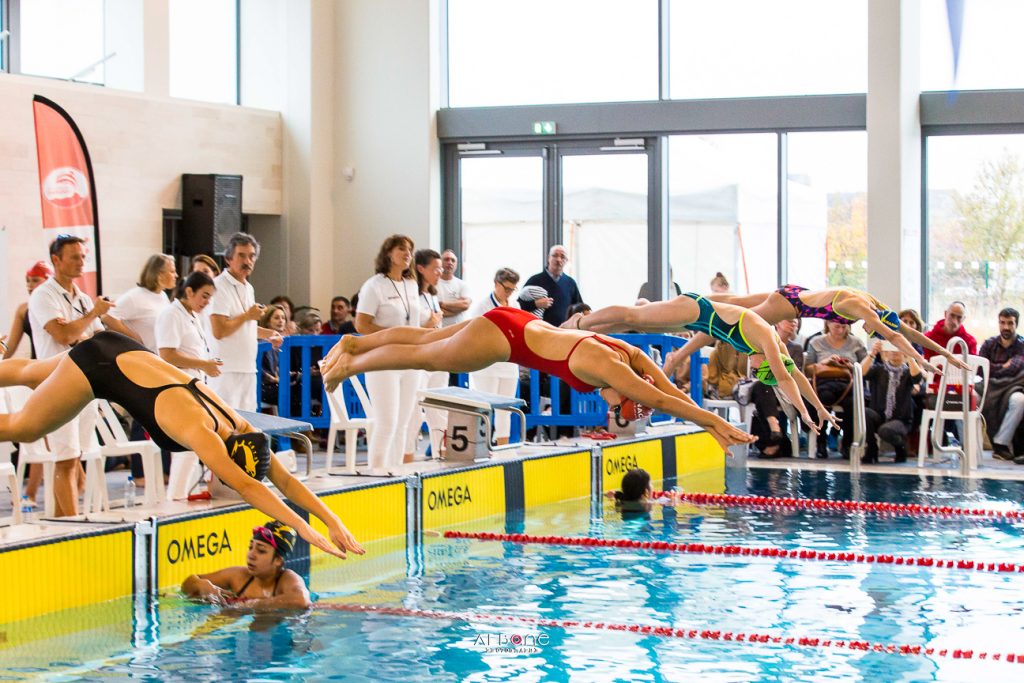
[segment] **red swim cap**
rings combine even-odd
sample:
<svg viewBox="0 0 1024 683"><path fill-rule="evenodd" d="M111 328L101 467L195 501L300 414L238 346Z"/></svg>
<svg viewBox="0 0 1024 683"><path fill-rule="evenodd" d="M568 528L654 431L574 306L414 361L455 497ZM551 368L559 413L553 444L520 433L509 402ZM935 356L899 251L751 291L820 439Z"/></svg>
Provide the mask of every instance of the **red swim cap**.
<svg viewBox="0 0 1024 683"><path fill-rule="evenodd" d="M26 271L26 278L31 277L47 278L52 276L52 271L49 265L44 261L37 261L33 266Z"/></svg>
<svg viewBox="0 0 1024 683"><path fill-rule="evenodd" d="M654 409L643 405L631 399L623 398L622 402L617 406L618 415L627 421L634 421L648 418L653 414ZM653 385L655 380L648 374L644 374L642 379Z"/></svg>

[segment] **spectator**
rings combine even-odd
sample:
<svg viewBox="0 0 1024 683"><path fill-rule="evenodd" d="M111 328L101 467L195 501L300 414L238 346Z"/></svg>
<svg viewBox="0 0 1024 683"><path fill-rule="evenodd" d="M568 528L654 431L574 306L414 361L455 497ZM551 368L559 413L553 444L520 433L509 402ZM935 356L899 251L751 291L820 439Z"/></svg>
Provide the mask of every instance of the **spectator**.
<svg viewBox="0 0 1024 683"><path fill-rule="evenodd" d="M909 308L899 312L901 323L923 334L925 329L925 325L923 320L919 314L915 309ZM913 347L920 353L923 353L923 347L918 344L911 342Z"/></svg>
<svg viewBox="0 0 1024 683"><path fill-rule="evenodd" d="M463 321L468 316L464 315L472 303L468 288L463 280L454 275L458 265L458 258L451 249L446 249L441 256L442 273L437 287L438 291L437 296L443 315L442 326L446 327Z"/></svg>
<svg viewBox="0 0 1024 683"><path fill-rule="evenodd" d="M322 415L322 403L323 387L319 362L323 357L323 349L314 347L310 349L309 383L303 390L301 381L302 373L302 347L292 347L290 358L290 366L293 379L293 389L291 393L291 410L293 415L301 415L303 391L307 392L310 397L310 415L317 416ZM296 309L294 313L295 323L298 335L319 335L323 323L319 309L307 306L303 306ZM299 388L295 390L296 382Z"/></svg>
<svg viewBox="0 0 1024 683"><path fill-rule="evenodd" d="M852 364L863 360L867 352L862 342L850 334L850 325L841 322L825 321L826 332L811 340L805 355L805 373L811 376L816 392L824 405L830 407L838 405L843 410L838 416L842 431L841 453L843 458L849 458L849 450L853 434L849 427L852 423ZM817 440L817 458L828 458L827 441L822 433ZM813 406L810 411L813 418L818 419Z"/></svg>
<svg viewBox="0 0 1024 683"><path fill-rule="evenodd" d="M712 293L728 293L730 290L730 284L722 272L716 272L715 276L711 279L709 285Z"/></svg>
<svg viewBox="0 0 1024 683"><path fill-rule="evenodd" d="M944 348L953 337L960 337L966 342L969 354L977 354L977 343L975 338L964 328L963 323L966 317L966 305L960 301L953 301L947 308L942 319L937 322L925 335ZM925 348L923 354L926 360L930 360L937 353Z"/></svg>
<svg viewBox="0 0 1024 683"><path fill-rule="evenodd" d="M798 337L801 326L801 319L782 320L774 326L780 338L786 346L787 352L790 357L795 363L797 368L802 368L804 364L804 350L802 345L798 342Z"/></svg>
<svg viewBox="0 0 1024 683"><path fill-rule="evenodd" d="M343 335L355 333L355 327L351 315L353 307L349 299L343 296L335 296L331 302L331 311L329 320L324 322L321 329L321 334Z"/></svg>
<svg viewBox="0 0 1024 683"><path fill-rule="evenodd" d="M18 306L15 312L3 355L4 360L12 357L18 352L21 340L27 337L29 344L29 357L34 360L37 356L28 313L28 301ZM29 296L40 285L53 275L53 271L45 261L37 261L26 273L26 285ZM28 465L28 480L23 490L23 496L27 498L31 506L35 505L39 485L42 480L43 470L41 462L33 462ZM41 441L19 444L18 456L21 457L30 451L37 456L45 451L45 443ZM21 392L28 396L28 389L12 387L9 391L12 396Z"/></svg>
<svg viewBox="0 0 1024 683"><path fill-rule="evenodd" d="M162 359L200 381L206 382L208 377L219 376L221 363L212 356L206 331L202 322L202 312L209 304L215 290L213 280L200 269L191 273L181 284L178 295L174 302L159 314L155 327L155 342L158 353Z"/></svg>
<svg viewBox="0 0 1024 683"><path fill-rule="evenodd" d="M879 450L877 437L895 448L895 463L905 462L907 458L906 439L911 430L914 409L912 395L920 392L924 378L920 367L914 358L905 355L889 342L874 341L871 352L861 362L863 376L868 385L869 393L865 408L866 440L866 449L861 461L865 463L877 463ZM875 362L880 354L883 362Z"/></svg>
<svg viewBox="0 0 1024 683"><path fill-rule="evenodd" d="M292 300L286 295L276 295L269 303L281 307L284 311L287 319L286 330L283 336L293 335L298 333L295 321L296 306Z"/></svg>
<svg viewBox="0 0 1024 683"><path fill-rule="evenodd" d="M157 354L155 327L157 318L162 311L171 305L166 291L173 290L177 282L177 272L172 258L163 254L157 254L148 258L141 271L137 285L120 296L116 301L116 305L110 315L124 323L135 335L147 349Z"/></svg>
<svg viewBox="0 0 1024 683"><path fill-rule="evenodd" d="M279 384L280 348L272 348L262 356L260 377L263 408L268 405L273 407L273 414L277 414L276 409L279 393ZM282 334L286 331L287 321L286 314L281 306L271 304L266 307L259 321L260 326ZM291 370L289 379L292 390L291 395L296 396L300 373L295 370Z"/></svg>
<svg viewBox="0 0 1024 683"><path fill-rule="evenodd" d="M254 289L249 281L259 254L259 244L251 235L239 232L231 236L225 249L226 270L215 278L216 292L211 302L211 328L216 344L215 355L223 361L220 377L211 378L210 387L231 406L237 409L253 411L257 410L256 391L256 363L258 339L267 339L275 348L280 346L282 338L279 333L257 325L264 308L256 303Z"/></svg>
<svg viewBox="0 0 1024 683"><path fill-rule="evenodd" d="M542 319L557 328L567 319L567 310L570 305L583 302L576 280L563 272L568 260L567 252L562 245L553 245L549 251L547 269L530 277L524 285L524 289L533 286L541 288L547 292L548 296L535 299L520 297L521 308L528 311L543 310Z"/></svg>
<svg viewBox="0 0 1024 683"><path fill-rule="evenodd" d="M717 342L711 352L708 365L708 371L705 386L705 395L713 399L731 399L735 386L747 373L747 356L739 354L732 346L721 342Z"/></svg>
<svg viewBox="0 0 1024 683"><path fill-rule="evenodd" d="M567 320L577 314L586 315L592 312L592 307L585 303L582 302L571 305L567 310Z"/></svg>
<svg viewBox="0 0 1024 683"><path fill-rule="evenodd" d="M133 338L133 333L118 320L107 314L115 305L105 298L98 298L95 302L75 285L74 280L82 275L86 259L85 239L71 235L60 235L50 244L49 251L54 275L32 291L28 307L29 319L38 356L43 359L62 354L83 339L87 339L105 326ZM54 479L55 515L60 517L77 515L77 498L82 470L79 460L84 449L98 449L95 426L98 416L95 403L91 403L74 418L46 436L50 449L56 460Z"/></svg>
<svg viewBox="0 0 1024 683"><path fill-rule="evenodd" d="M419 293L417 304L420 309L421 327L432 329L441 329L443 315L437 296L437 288L442 272L441 255L431 249L423 249L416 252L414 259ZM441 454L444 431L447 427L446 412L433 409L421 409L417 406L413 410L405 432L404 463L412 462L416 448L416 440L425 418L427 423L431 455ZM419 389L441 388L448 385L449 373L442 371L429 372L421 369Z"/></svg>
<svg viewBox="0 0 1024 683"><path fill-rule="evenodd" d="M655 292L649 281L645 283L641 286L636 299L643 299L648 301L652 301L661 297L655 296ZM669 296L679 296L684 292L678 283L674 281L674 275L673 270L670 266L669 271L669 275L671 282L671 291ZM571 318L571 313L566 316Z"/></svg>
<svg viewBox="0 0 1024 683"><path fill-rule="evenodd" d="M999 409L986 416L987 428L993 448L993 457L1002 460L1015 460L1014 444L1016 432L1024 414L1024 388L1020 381L1024 374L1024 338L1017 334L1019 311L1009 307L1001 310L998 315L999 334L986 340L982 345L979 355L990 361L990 393L986 403L999 405Z"/></svg>
<svg viewBox="0 0 1024 683"><path fill-rule="evenodd" d="M678 389L689 395L690 391L690 354L684 354L682 348L678 348L666 354L665 359L665 366L668 377ZM702 366L702 375L706 376L707 371L706 366ZM679 356L683 356L682 362L675 359Z"/></svg>
<svg viewBox="0 0 1024 683"><path fill-rule="evenodd" d="M470 388L477 391L511 397L515 397L520 375L520 368L516 363L500 362L470 374ZM478 317L495 308L504 306L518 308L519 304L513 296L520 280L520 275L512 268L499 268L495 274L493 292L476 302L470 311L470 318ZM495 411L494 435L498 445L504 445L509 442L511 422L510 414L506 411Z"/></svg>
<svg viewBox="0 0 1024 683"><path fill-rule="evenodd" d="M305 306L297 309L294 315L294 321L296 326L297 334L302 335L319 335L323 326L322 318L319 309Z"/></svg>
<svg viewBox="0 0 1024 683"><path fill-rule="evenodd" d="M785 434L787 419L774 389L760 382L754 382L751 392L751 399L756 407L751 426L751 433L759 438L755 445L763 458L768 458L792 456L792 444ZM800 320L783 320L775 325L776 332L786 346L787 352L795 363L797 368L803 368L804 354L803 347L796 340Z"/></svg>
<svg viewBox="0 0 1024 683"><path fill-rule="evenodd" d="M212 280L220 274L221 270L219 266L213 258L205 254L199 254L192 257L190 265L190 272L200 271L207 275Z"/></svg>
<svg viewBox="0 0 1024 683"><path fill-rule="evenodd" d="M32 337L32 330L28 314L28 302L26 301L17 307L13 318L3 355L4 360L12 357L17 351L23 337L28 337L30 358L36 359L36 352ZM26 273L26 285L29 296L40 285L53 275L52 269L43 261L37 261Z"/></svg>
<svg viewBox="0 0 1024 683"><path fill-rule="evenodd" d="M398 326L421 326L420 308L417 304L418 291L412 268L414 245L411 239L402 235L393 235L384 240L375 261L375 274L364 283L360 290L355 325L358 332L363 335ZM365 373L365 383L375 414L375 422L368 444L369 473L381 475L392 473L400 461L405 443L405 428L415 407L420 376L418 370L386 370Z"/></svg>

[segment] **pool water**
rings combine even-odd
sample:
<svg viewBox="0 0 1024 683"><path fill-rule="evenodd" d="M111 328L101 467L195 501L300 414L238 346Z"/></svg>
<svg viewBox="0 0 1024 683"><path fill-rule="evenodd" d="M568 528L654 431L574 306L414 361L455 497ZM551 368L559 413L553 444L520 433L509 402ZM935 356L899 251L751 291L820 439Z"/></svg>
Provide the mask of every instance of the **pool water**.
<svg viewBox="0 0 1024 683"><path fill-rule="evenodd" d="M646 550L517 544L427 537L421 555L408 564L404 553L384 547L366 567L319 557L309 578L320 605L304 615L256 615L190 603L172 595L152 602L126 600L21 623L44 634L38 640L0 650L0 678L45 679L252 680L555 681L624 680L661 681L839 680L910 681L1023 680L1024 664L803 647L796 645L697 641L628 632L338 611L332 605L375 605L411 609L763 633L1024 654L1024 575L752 557L694 555ZM936 558L1024 562L1021 523L965 518L911 518L877 514L684 505L624 516L609 503L596 515L586 500L530 510L520 519L497 518L466 525L462 530L567 535L932 556ZM1024 483L862 474L857 481L842 473L752 469L728 481L732 493L1020 509ZM90 626L64 634L71 622Z"/></svg>

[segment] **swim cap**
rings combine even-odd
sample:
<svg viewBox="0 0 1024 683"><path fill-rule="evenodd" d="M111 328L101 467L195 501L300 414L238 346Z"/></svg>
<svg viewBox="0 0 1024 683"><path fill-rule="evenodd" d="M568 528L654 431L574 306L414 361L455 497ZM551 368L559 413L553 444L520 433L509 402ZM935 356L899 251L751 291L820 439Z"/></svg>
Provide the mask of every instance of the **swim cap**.
<svg viewBox="0 0 1024 683"><path fill-rule="evenodd" d="M244 434L232 435L224 441L230 458L249 476L258 481L262 481L266 476L271 463L271 456L269 440L263 432L253 432Z"/></svg>
<svg viewBox="0 0 1024 683"><path fill-rule="evenodd" d="M774 386L778 384L778 380L774 375L767 360L764 360L754 373L757 380L763 384L770 386ZM788 356L782 356L784 365L788 373L792 374L796 367L795 362Z"/></svg>
<svg viewBox="0 0 1024 683"><path fill-rule="evenodd" d="M297 537L296 533L288 526L276 520L272 520L261 526L253 528L253 540L264 542L272 546L278 554L284 557L292 550L295 544Z"/></svg>
<svg viewBox="0 0 1024 683"><path fill-rule="evenodd" d="M628 421L634 421L648 418L653 414L654 409L643 405L633 400L624 397L621 403L617 406L614 409L620 417ZM645 374L641 377L650 384L654 385L654 378L647 374Z"/></svg>
<svg viewBox="0 0 1024 683"><path fill-rule="evenodd" d="M33 266L28 269L25 274L26 278L30 277L47 278L53 275L52 270L48 264L44 261L37 261Z"/></svg>
<svg viewBox="0 0 1024 683"><path fill-rule="evenodd" d="M901 321L897 312L890 310L877 310L876 312L881 322L887 327L894 331L898 331L901 327ZM872 338L883 339L882 335L872 331L869 335Z"/></svg>

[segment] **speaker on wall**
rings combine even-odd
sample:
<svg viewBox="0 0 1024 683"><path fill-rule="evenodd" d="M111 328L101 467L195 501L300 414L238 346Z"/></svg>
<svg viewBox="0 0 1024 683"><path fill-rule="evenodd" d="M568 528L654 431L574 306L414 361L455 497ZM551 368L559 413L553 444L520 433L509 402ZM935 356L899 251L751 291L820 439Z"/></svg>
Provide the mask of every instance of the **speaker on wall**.
<svg viewBox="0 0 1024 683"><path fill-rule="evenodd" d="M242 176L213 174L182 174L182 224L177 246L179 253L187 255L204 254L215 256L222 254L230 235L242 230Z"/></svg>

